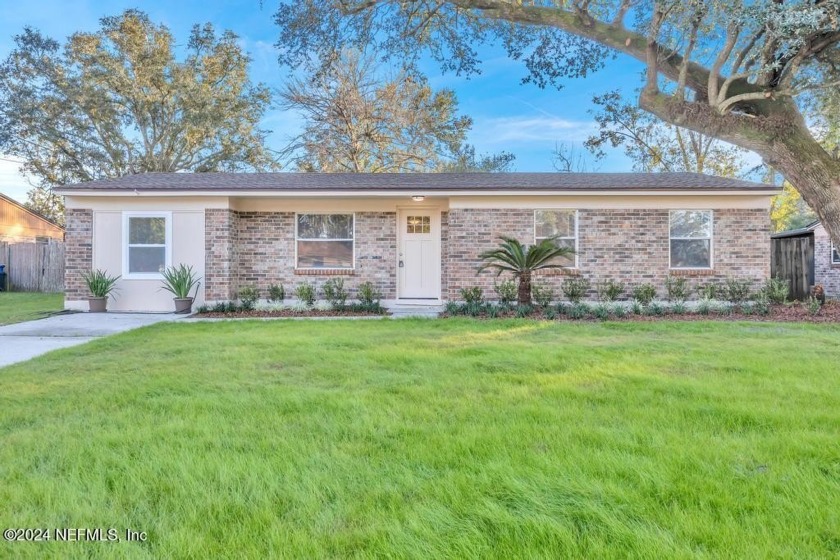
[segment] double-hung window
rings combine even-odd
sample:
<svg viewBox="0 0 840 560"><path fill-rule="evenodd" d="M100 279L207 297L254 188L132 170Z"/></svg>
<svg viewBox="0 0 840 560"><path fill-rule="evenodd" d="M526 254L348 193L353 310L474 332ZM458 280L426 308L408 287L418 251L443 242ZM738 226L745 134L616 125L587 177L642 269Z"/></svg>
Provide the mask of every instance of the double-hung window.
<svg viewBox="0 0 840 560"><path fill-rule="evenodd" d="M171 265L171 212L125 212L123 216L123 237L124 241L123 276L127 278L159 278L164 269Z"/></svg>
<svg viewBox="0 0 840 560"><path fill-rule="evenodd" d="M354 269L354 214L296 214L296 268L301 269Z"/></svg>
<svg viewBox="0 0 840 560"><path fill-rule="evenodd" d="M538 243L547 238L553 238L558 246L565 246L577 252L577 210L536 210L534 215L535 223L535 242ZM557 260L559 264L570 267L577 267L577 254Z"/></svg>
<svg viewBox="0 0 840 560"><path fill-rule="evenodd" d="M712 210L672 210L670 214L670 269L712 269L713 233L713 221Z"/></svg>

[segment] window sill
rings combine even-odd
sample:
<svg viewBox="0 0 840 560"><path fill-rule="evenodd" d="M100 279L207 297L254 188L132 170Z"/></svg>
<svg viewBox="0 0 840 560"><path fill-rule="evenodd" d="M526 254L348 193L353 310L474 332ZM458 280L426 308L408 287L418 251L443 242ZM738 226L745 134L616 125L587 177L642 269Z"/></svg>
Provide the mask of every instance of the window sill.
<svg viewBox="0 0 840 560"><path fill-rule="evenodd" d="M543 269L534 271L533 276L581 276L581 269L574 267L576 268L561 268Z"/></svg>
<svg viewBox="0 0 840 560"><path fill-rule="evenodd" d="M355 269L328 269L294 269L294 275L299 276L355 276Z"/></svg>
<svg viewBox="0 0 840 560"><path fill-rule="evenodd" d="M151 273L147 274L126 274L121 276L120 280L135 281L133 280L142 281L146 281L153 280L160 281L164 278L161 273Z"/></svg>
<svg viewBox="0 0 840 560"><path fill-rule="evenodd" d="M714 269L708 268L710 269L670 269L668 273L672 276L713 276L715 273Z"/></svg>

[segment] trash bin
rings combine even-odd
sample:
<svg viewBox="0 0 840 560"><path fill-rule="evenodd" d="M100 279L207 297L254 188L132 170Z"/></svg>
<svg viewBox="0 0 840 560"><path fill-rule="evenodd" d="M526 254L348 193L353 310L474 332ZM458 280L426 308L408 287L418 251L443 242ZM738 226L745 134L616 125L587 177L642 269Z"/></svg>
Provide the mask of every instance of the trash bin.
<svg viewBox="0 0 840 560"><path fill-rule="evenodd" d="M4 291L5 290L6 282L6 277L5 266L4 264L0 264L0 291Z"/></svg>

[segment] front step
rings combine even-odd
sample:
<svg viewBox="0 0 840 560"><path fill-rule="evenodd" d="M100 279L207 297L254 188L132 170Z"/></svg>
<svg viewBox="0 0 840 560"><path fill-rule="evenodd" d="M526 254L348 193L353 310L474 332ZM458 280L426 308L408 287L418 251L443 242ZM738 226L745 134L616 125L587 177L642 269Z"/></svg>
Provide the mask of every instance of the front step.
<svg viewBox="0 0 840 560"><path fill-rule="evenodd" d="M427 318L437 318L445 307L441 305L403 305L395 304L387 306L392 318L422 317Z"/></svg>

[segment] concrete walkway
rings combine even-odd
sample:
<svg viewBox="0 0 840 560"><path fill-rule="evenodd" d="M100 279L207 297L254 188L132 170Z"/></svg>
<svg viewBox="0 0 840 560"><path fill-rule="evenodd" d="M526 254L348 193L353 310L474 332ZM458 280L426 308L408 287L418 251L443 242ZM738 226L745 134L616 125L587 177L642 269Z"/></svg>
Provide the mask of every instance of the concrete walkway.
<svg viewBox="0 0 840 560"><path fill-rule="evenodd" d="M72 313L59 315L43 319L13 324L0 327L0 367L24 361L56 349L78 345L94 339L165 321L180 319L185 316L166 313L156 314L126 313L106 313L102 314Z"/></svg>

